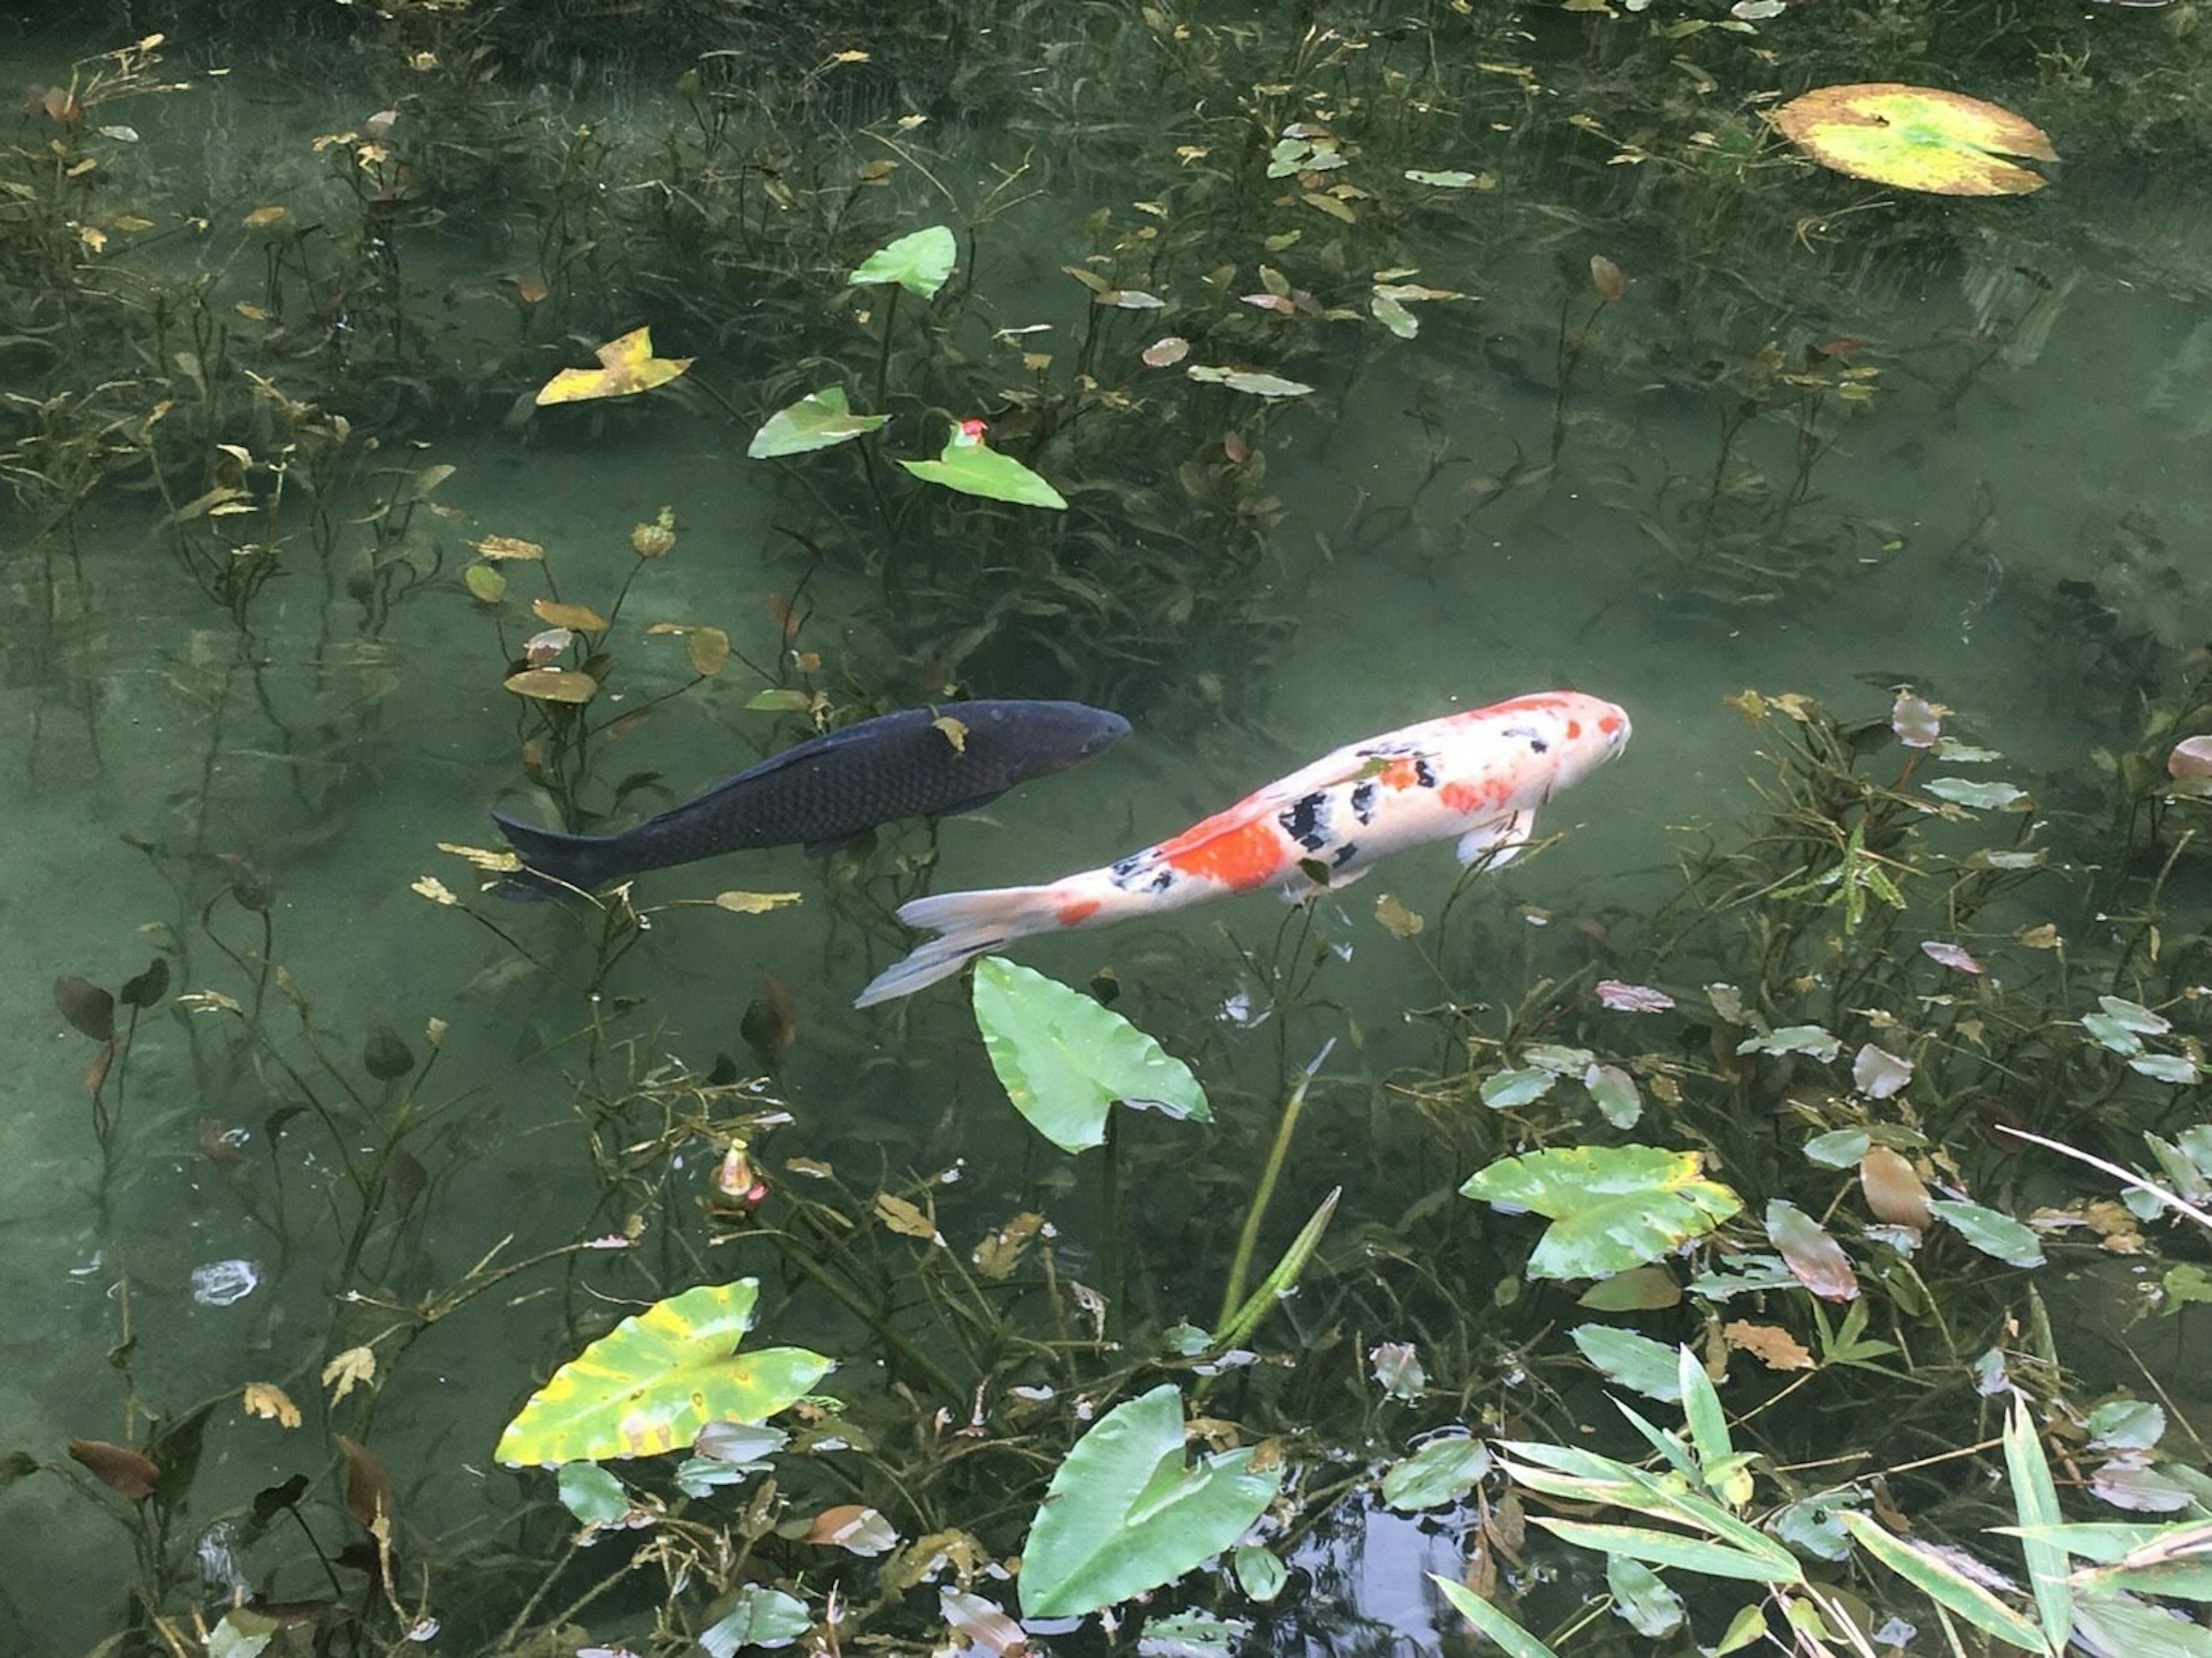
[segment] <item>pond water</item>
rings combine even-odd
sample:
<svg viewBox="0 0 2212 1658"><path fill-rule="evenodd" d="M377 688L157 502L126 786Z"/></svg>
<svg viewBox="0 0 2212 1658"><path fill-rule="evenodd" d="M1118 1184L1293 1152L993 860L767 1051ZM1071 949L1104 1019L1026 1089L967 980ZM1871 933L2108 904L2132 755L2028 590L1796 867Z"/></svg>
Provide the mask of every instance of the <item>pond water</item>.
<svg viewBox="0 0 2212 1658"><path fill-rule="evenodd" d="M20 17L0 39L0 82L32 89L0 122L0 1031L15 1057L0 1125L0 1444L48 1464L0 1488L0 1641L12 1653L188 1651L234 1596L322 1603L323 1649L449 1652L689 1651L711 1594L752 1575L813 1600L870 1562L780 1537L725 1579L675 1547L592 1600L588 1565L653 1547L647 1527L569 1564L550 1477L501 1470L490 1448L528 1390L613 1319L697 1283L764 1279L763 1336L833 1353L860 1453L783 1473L793 1515L941 1479L891 1521L904 1537L957 1527L1003 1554L1079 1424L1004 1391L1042 1377L984 1310L1078 1348L1085 1314L1059 1283L948 1266L1018 1212L1047 1216L1057 1276L1126 1287L1114 1334L1208 1320L1290 1080L1328 1042L1259 1264L1338 1186L1328 1271L1408 1255L1401 1300L1300 1298L1252 1339L1261 1363L1192 1409L1315 1440L1272 1533L1292 1578L1246 1651L1429 1652L1454 1625L1425 1579L1467 1558L1474 1509L1398 1513L1343 1479L1443 1425L1511 1431L1520 1388L1565 1391L1560 1421L1605 1407L1559 1330L1589 1315L1462 1281L1458 1327L1417 1285L1420 1232L1480 1161L1546 1140L1522 1126L1478 1157L1425 1139L1559 987L1650 977L1676 994L1758 967L1635 953L1702 850L1743 841L1790 720L1741 695L1802 696L1881 745L1900 689L1942 705L1945 732L2002 756L1952 771L2028 792L2001 828L2063 842L2076 909L2003 912L2002 933L2051 918L2091 957L2131 904L2163 903L2169 960L2203 932L2205 869L2168 816L2147 851L2112 767L2212 725L2197 695L2211 624L2212 251L2184 140L2208 125L2190 10L2092 6L2035 22L1990 6L1630 7L939 5L886 21L860 7L356 5L328 20L216 0ZM1265 893L1009 946L1012 958L1112 1002L1204 1079L1214 1126L1129 1117L1111 1154L1057 1152L1010 1110L958 982L865 1012L851 999L909 943L889 910L915 893L1048 882L1154 843L1340 744L1458 710L1569 687L1630 711L1626 754L1545 808L1542 852L1464 881L1443 841L1291 911ZM1125 713L1133 732L1103 756L934 825L903 822L828 857L790 846L645 873L622 910L504 902L453 847L501 849L490 809L557 826L565 799L611 829L682 800L816 728L948 696L1077 696ZM1823 171L1766 129L1760 111L1818 84L1864 81L1954 86L2037 119L2060 156L2035 194L1945 200ZM1069 498L1065 514L934 489L896 470L970 416ZM508 689L544 598L608 613L599 697L581 712ZM940 1315L970 1325L968 1398L933 1399L794 1256L815 1251L941 1354ZM535 388L640 324L687 372L643 395L538 407ZM190 1500L118 1496L63 1455L72 1438L145 1447L193 1422ZM388 1606L372 1594L332 1433L373 1448L401 1525ZM750 459L768 416L829 385L893 424L834 450ZM956 233L955 272L933 297L848 280L871 252L935 223ZM165 974L107 1059L46 989L63 975L116 990L158 960ZM1364 1355L1429 1328L1429 1406L1381 1418ZM977 1493L944 1474L962 1425L1021 1448ZM1985 1203L2014 1188L1964 1133L1931 1155ZM878 1632L927 1647L937 1607L863 1588ZM750 1217L714 1176L740 1127L770 1193ZM1193 381L1191 363L1277 375L1287 397ZM931 1208L919 1239L883 1229L878 1191ZM384 1368L349 1400L325 1367L366 1347ZM306 1412L297 1426L240 1407L257 1382ZM1567 1606L1603 1574L1528 1567ZM1498 1272L1519 1271L1510 1224L1485 1216ZM296 1473L313 1482L295 1515L255 1499ZM2048 1203L2077 1184L2057 1164L2023 1181Z"/></svg>

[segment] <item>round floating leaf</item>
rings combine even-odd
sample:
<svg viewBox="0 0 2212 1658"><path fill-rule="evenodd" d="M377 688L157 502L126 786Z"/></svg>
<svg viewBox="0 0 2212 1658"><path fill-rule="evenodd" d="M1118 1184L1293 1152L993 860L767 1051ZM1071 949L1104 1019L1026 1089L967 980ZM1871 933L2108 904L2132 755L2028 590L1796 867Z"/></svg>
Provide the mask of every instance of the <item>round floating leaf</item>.
<svg viewBox="0 0 2212 1658"><path fill-rule="evenodd" d="M1024 967L994 956L977 963L972 1001L990 1060L1016 1108L1047 1139L1070 1153L1103 1143L1108 1110L1117 1101L1162 1109L1175 1116L1211 1121L1205 1094L1188 1066L1166 1054L1156 1041L1093 999Z"/></svg>
<svg viewBox="0 0 2212 1658"><path fill-rule="evenodd" d="M1789 138L1823 164L1850 175L1906 189L1949 195L1986 196L2020 194L2040 189L2047 179L2003 158L2014 155L2048 161L2057 159L2046 136L2031 122L2000 106L1959 94L1891 82L1832 86L1808 92L1772 112L1773 121Z"/></svg>
<svg viewBox="0 0 2212 1658"><path fill-rule="evenodd" d="M1019 1587L1022 1614L1028 1619L1081 1616L1174 1581L1233 1545L1274 1498L1285 1476L1280 1464L1255 1470L1255 1446L1185 1461L1183 1400L1174 1384L1164 1384L1113 1409L1086 1432L1056 1472L1024 1547Z"/></svg>
<svg viewBox="0 0 2212 1658"><path fill-rule="evenodd" d="M773 414L752 439L746 453L752 459L775 458L830 447L880 428L890 417L884 415L856 415L850 412L844 388L833 385L814 392Z"/></svg>
<svg viewBox="0 0 2212 1658"><path fill-rule="evenodd" d="M699 1286L629 1317L557 1371L505 1429L494 1455L509 1467L660 1454L691 1443L703 1426L714 1421L757 1422L797 1401L833 1366L830 1360L802 1348L784 1347L741 1354L732 1351L751 1322L758 1281L747 1278L727 1284Z"/></svg>
<svg viewBox="0 0 2212 1658"><path fill-rule="evenodd" d="M541 701L579 704L588 701L597 694L598 682L585 672L542 665L511 675L503 681L504 687L515 694Z"/></svg>
<svg viewBox="0 0 2212 1658"><path fill-rule="evenodd" d="M1555 1148L1501 1160L1476 1173L1459 1189L1465 1197L1542 1214L1553 1221L1535 1248L1527 1270L1534 1278L1604 1277L1659 1259L1691 1239L1705 1235L1741 1209L1741 1199L1727 1187L1702 1176L1699 1154L1632 1144L1625 1146Z"/></svg>
<svg viewBox="0 0 2212 1658"><path fill-rule="evenodd" d="M957 260L957 242L951 228L939 224L899 238L868 256L853 273L849 281L855 285L896 283L925 300L933 297L949 277Z"/></svg>
<svg viewBox="0 0 2212 1658"><path fill-rule="evenodd" d="M918 478L958 492L1011 503L1065 511L1066 501L1049 483L1022 463L988 447L980 434L956 425L936 461L901 460L901 465Z"/></svg>

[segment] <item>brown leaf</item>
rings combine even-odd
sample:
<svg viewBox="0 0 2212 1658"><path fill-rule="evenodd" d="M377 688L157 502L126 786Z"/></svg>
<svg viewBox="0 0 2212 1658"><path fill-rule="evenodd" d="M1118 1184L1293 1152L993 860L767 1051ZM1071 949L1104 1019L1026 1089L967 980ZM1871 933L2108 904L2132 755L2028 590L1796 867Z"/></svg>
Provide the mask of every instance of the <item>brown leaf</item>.
<svg viewBox="0 0 2212 1658"><path fill-rule="evenodd" d="M489 535L468 544L483 558L495 561L507 560L543 561L546 556L541 544L506 535Z"/></svg>
<svg viewBox="0 0 2212 1658"><path fill-rule="evenodd" d="M1812 1216L1789 1202L1778 1199L1768 1204L1765 1229L1794 1276L1816 1295L1834 1301L1855 1300L1861 1291L1856 1277L1842 1248Z"/></svg>
<svg viewBox="0 0 2212 1658"><path fill-rule="evenodd" d="M72 975L58 977L52 987L56 1006L66 1021L81 1034L97 1042L108 1042L115 1035L114 999L108 991L80 976Z"/></svg>
<svg viewBox="0 0 2212 1658"><path fill-rule="evenodd" d="M1772 1370L1792 1370L1813 1368L1814 1361L1811 1353L1790 1333L1778 1327L1735 1321L1723 1325L1722 1335L1729 1346L1750 1352Z"/></svg>
<svg viewBox="0 0 2212 1658"><path fill-rule="evenodd" d="M812 1544L839 1546L858 1556L871 1557L885 1552L897 1543L897 1533L890 1522L876 1509L849 1503L824 1509L814 1518L805 1540Z"/></svg>
<svg viewBox="0 0 2212 1658"><path fill-rule="evenodd" d="M364 1528L375 1532L387 1526L392 1508L392 1489L388 1472L372 1451L343 1434L331 1436L346 1462L346 1503L349 1512Z"/></svg>
<svg viewBox="0 0 2212 1658"><path fill-rule="evenodd" d="M888 1229L898 1234L935 1243L943 1242L933 1224L922 1210L910 1201L890 1193L878 1193L874 1199L874 1209L878 1218Z"/></svg>
<svg viewBox="0 0 2212 1658"><path fill-rule="evenodd" d="M249 1382L242 1389L241 1406L247 1414L258 1418L275 1420L284 1429L296 1429L301 1425L301 1414L297 1406L281 1388L273 1383Z"/></svg>
<svg viewBox="0 0 2212 1658"><path fill-rule="evenodd" d="M504 687L515 694L540 701L578 704L591 701L599 689L597 681L591 676L577 671L541 666L509 675L503 682Z"/></svg>
<svg viewBox="0 0 2212 1658"><path fill-rule="evenodd" d="M373 1383L376 1372L376 1359L373 1350L364 1345L350 1348L338 1354L325 1365L320 1374L321 1385L331 1390L330 1401L333 1406L343 1400L356 1386Z"/></svg>
<svg viewBox="0 0 2212 1658"><path fill-rule="evenodd" d="M731 658L731 642L723 629L711 627L701 627L691 630L685 637L685 648L690 663L695 672L702 677L712 677L720 673Z"/></svg>
<svg viewBox="0 0 2212 1658"><path fill-rule="evenodd" d="M563 628L583 632L604 632L609 625L605 618L588 606L562 603L540 598L532 603L532 612L550 627Z"/></svg>
<svg viewBox="0 0 2212 1658"><path fill-rule="evenodd" d="M152 1460L131 1448L101 1441L73 1439L69 1442L69 1455L106 1486L132 1501L142 1501L151 1495L161 1478L161 1469Z"/></svg>
<svg viewBox="0 0 2212 1658"><path fill-rule="evenodd" d="M1017 1658L1030 1650L1026 1635L1021 1626L994 1602L976 1594L940 1585L940 1612L954 1636L997 1658Z"/></svg>
<svg viewBox="0 0 2212 1658"><path fill-rule="evenodd" d="M981 1275L994 1281L1004 1280L1015 1269L1030 1242L1045 1225L1043 1216L1031 1212L1017 1215L980 1241L971 1254L971 1260Z"/></svg>
<svg viewBox="0 0 2212 1658"><path fill-rule="evenodd" d="M1601 301L1608 304L1621 298L1625 291L1625 277L1620 268L1613 260L1601 254L1595 254L1589 258L1589 270L1593 289Z"/></svg>
<svg viewBox="0 0 2212 1658"><path fill-rule="evenodd" d="M1386 893L1378 896L1376 905L1376 920L1393 935L1401 939L1408 939L1423 932L1425 924L1422 916L1409 908L1394 895Z"/></svg>
<svg viewBox="0 0 2212 1658"><path fill-rule="evenodd" d="M772 1072L779 1070L796 1039L795 1003L787 987L771 973L763 973L763 992L749 1004L741 1021L740 1033L763 1068Z"/></svg>
<svg viewBox="0 0 2212 1658"><path fill-rule="evenodd" d="M1927 1187L1905 1157L1887 1146L1872 1145L1861 1159L1860 1181L1870 1210L1879 1220L1923 1234L1933 1222Z"/></svg>

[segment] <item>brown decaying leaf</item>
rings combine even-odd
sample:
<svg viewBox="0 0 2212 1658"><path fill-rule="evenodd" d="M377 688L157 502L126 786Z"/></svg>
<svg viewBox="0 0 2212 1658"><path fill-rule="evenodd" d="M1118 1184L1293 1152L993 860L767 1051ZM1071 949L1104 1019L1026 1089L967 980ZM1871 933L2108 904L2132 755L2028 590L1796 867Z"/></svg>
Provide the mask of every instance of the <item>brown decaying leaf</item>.
<svg viewBox="0 0 2212 1658"><path fill-rule="evenodd" d="M939 1587L941 1613L953 1634L999 1658L1017 1658L1030 1650L1024 1629L995 1603L979 1595L947 1587Z"/></svg>
<svg viewBox="0 0 2212 1658"><path fill-rule="evenodd" d="M762 993L750 1002L741 1020L740 1033L763 1068L772 1072L778 1071L796 1040L795 1003L787 987L774 974L763 972Z"/></svg>
<svg viewBox="0 0 2212 1658"><path fill-rule="evenodd" d="M544 561L545 555L541 544L509 536L493 534L467 544L483 558L495 561L506 560Z"/></svg>
<svg viewBox="0 0 2212 1658"><path fill-rule="evenodd" d="M387 1525L392 1509L392 1486L387 1471L372 1451L343 1434L331 1436L346 1464L346 1505L350 1515L364 1527L374 1533Z"/></svg>
<svg viewBox="0 0 2212 1658"><path fill-rule="evenodd" d="M115 1037L114 999L108 991L78 975L68 975L58 978L53 984L53 998L58 1011L75 1029L94 1042L105 1043Z"/></svg>
<svg viewBox="0 0 2212 1658"><path fill-rule="evenodd" d="M541 665L510 675L501 683L513 693L540 701L578 704L590 701L598 693L598 683L592 676L575 671Z"/></svg>
<svg viewBox="0 0 2212 1658"><path fill-rule="evenodd" d="M1856 1274L1840 1245L1811 1215L1787 1202L1778 1200L1768 1205L1765 1230L1794 1276L1818 1297L1844 1303L1856 1298L1861 1291Z"/></svg>
<svg viewBox="0 0 2212 1658"><path fill-rule="evenodd" d="M366 1346L356 1346L339 1353L325 1365L320 1374L321 1385L331 1390L330 1401L333 1406L343 1400L356 1385L373 1383L376 1372L376 1359L373 1350Z"/></svg>
<svg viewBox="0 0 2212 1658"><path fill-rule="evenodd" d="M814 1518L805 1540L812 1544L841 1547L857 1556L871 1557L885 1552L898 1542L897 1532L878 1510L858 1504L844 1504L824 1509Z"/></svg>
<svg viewBox="0 0 2212 1658"><path fill-rule="evenodd" d="M967 734L967 727L962 721L952 716L941 714L931 720L932 726L944 735L957 754L964 754Z"/></svg>
<svg viewBox="0 0 2212 1658"><path fill-rule="evenodd" d="M1618 265L1605 255L1596 254L1590 257L1589 268L1593 289L1601 301L1608 304L1620 299L1625 292L1625 276Z"/></svg>
<svg viewBox="0 0 2212 1658"><path fill-rule="evenodd" d="M908 1199L889 1193L878 1193L874 1199L874 1209L878 1218L888 1229L898 1234L939 1244L943 1242L933 1224L922 1210Z"/></svg>
<svg viewBox="0 0 2212 1658"><path fill-rule="evenodd" d="M1770 1369L1777 1370L1796 1370L1813 1368L1814 1361L1811 1353L1784 1328L1735 1320L1723 1326L1722 1335L1729 1346L1750 1352Z"/></svg>
<svg viewBox="0 0 2212 1658"><path fill-rule="evenodd" d="M583 632L604 632L609 625L606 620L589 606L562 603L540 598L532 603L532 612L550 627Z"/></svg>
<svg viewBox="0 0 2212 1658"><path fill-rule="evenodd" d="M1376 920L1393 935L1401 939L1408 939L1423 932L1425 924L1423 917L1409 908L1394 895L1386 893L1378 896L1376 905Z"/></svg>
<svg viewBox="0 0 2212 1658"><path fill-rule="evenodd" d="M289 1396L276 1384L256 1382L246 1384L242 1391L241 1407L251 1416L276 1421L284 1429L298 1429L301 1424L301 1413Z"/></svg>
<svg viewBox="0 0 2212 1658"><path fill-rule="evenodd" d="M71 1439L68 1447L70 1455L106 1486L131 1501L142 1501L152 1494L162 1473L157 1463L135 1449L105 1441Z"/></svg>
<svg viewBox="0 0 2212 1658"><path fill-rule="evenodd" d="M1871 1212L1882 1222L1924 1234L1933 1219L1927 1188L1907 1159L1892 1148L1874 1145L1862 1157L1859 1171L1861 1184Z"/></svg>
<svg viewBox="0 0 2212 1658"><path fill-rule="evenodd" d="M994 1281L1003 1281L1015 1269L1031 1239L1046 1225L1042 1215L1026 1212L1015 1216L978 1242L971 1254L971 1261L983 1276Z"/></svg>
<svg viewBox="0 0 2212 1658"><path fill-rule="evenodd" d="M726 665L731 657L731 644L726 633L719 628L702 627L690 630L685 636L686 654L693 671L702 677L718 675Z"/></svg>

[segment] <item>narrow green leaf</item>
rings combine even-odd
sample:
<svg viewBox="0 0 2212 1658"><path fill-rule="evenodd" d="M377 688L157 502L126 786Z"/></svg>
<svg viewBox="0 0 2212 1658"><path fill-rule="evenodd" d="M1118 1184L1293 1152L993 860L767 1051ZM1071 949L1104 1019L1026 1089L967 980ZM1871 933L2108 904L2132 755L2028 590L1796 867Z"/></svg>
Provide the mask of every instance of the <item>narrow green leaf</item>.
<svg viewBox="0 0 2212 1658"><path fill-rule="evenodd" d="M1844 1509L1838 1516L1854 1539L1881 1564L1928 1595L1933 1601L1991 1635L2033 1653L2045 1649L2039 1630L1945 1561L1889 1533L1870 1515L1858 1510Z"/></svg>
<svg viewBox="0 0 2212 1658"><path fill-rule="evenodd" d="M2023 1528L2058 1524L2062 1518L2052 1475L2023 1398L2015 1391L2003 1431L2003 1448L2019 1521ZM2070 1635L2073 1613L2072 1591L2067 1579L2069 1567L2065 1552L2049 1541L2023 1534L2021 1544L2041 1626L2053 1651L2063 1651Z"/></svg>
<svg viewBox="0 0 2212 1658"><path fill-rule="evenodd" d="M2015 1266L2025 1268L2040 1266L2045 1260L2035 1232L2024 1224L1997 1211L1966 1200L1938 1199L1929 1200L1932 1212L1955 1229L1977 1249Z"/></svg>
<svg viewBox="0 0 2212 1658"><path fill-rule="evenodd" d="M1735 1455L1724 1412L1711 1380L1692 1349L1686 1345L1678 1349L1678 1363L1686 1424L1709 1483L1718 1468Z"/></svg>
<svg viewBox="0 0 2212 1658"><path fill-rule="evenodd" d="M1214 1333L1209 1345L1216 1350L1235 1346L1245 1339L1273 1306L1291 1294L1326 1230L1342 1193L1340 1186L1328 1194L1273 1267L1220 1331Z"/></svg>
<svg viewBox="0 0 2212 1658"><path fill-rule="evenodd" d="M1681 1400L1675 1351L1640 1333L1606 1325L1585 1324L1571 1330L1570 1338L1585 1358L1611 1381L1661 1402L1675 1403Z"/></svg>
<svg viewBox="0 0 2212 1658"><path fill-rule="evenodd" d="M1457 1582L1431 1572L1428 1576L1450 1605L1481 1634L1497 1645L1510 1658L1559 1658L1554 1650L1507 1615Z"/></svg>
<svg viewBox="0 0 2212 1658"><path fill-rule="evenodd" d="M1672 1566L1710 1576L1765 1583L1797 1581L1778 1571L1771 1558L1744 1552L1719 1544L1649 1527L1589 1523L1531 1515L1531 1521L1576 1545L1655 1564Z"/></svg>

